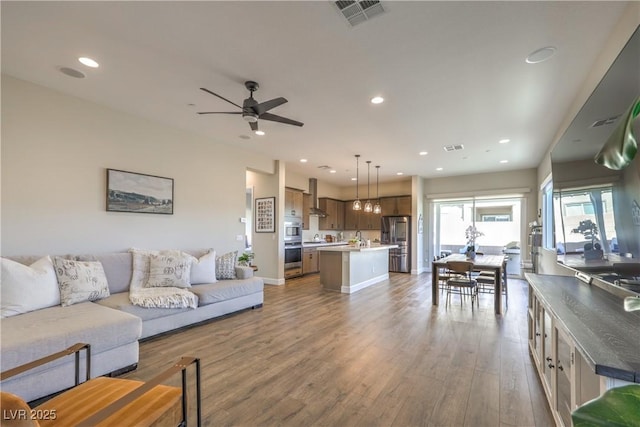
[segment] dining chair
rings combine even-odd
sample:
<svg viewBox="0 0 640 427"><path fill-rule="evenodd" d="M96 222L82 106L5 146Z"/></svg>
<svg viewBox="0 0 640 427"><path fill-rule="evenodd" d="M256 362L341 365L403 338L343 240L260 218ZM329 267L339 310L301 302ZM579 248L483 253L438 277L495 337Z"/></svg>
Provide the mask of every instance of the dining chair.
<svg viewBox="0 0 640 427"><path fill-rule="evenodd" d="M477 281L472 277L473 263L468 261L448 261L446 264L447 273L452 277L447 280L446 284L447 298L446 305L448 306L451 298L451 294L456 294L460 295L461 307L464 299L467 295L471 298L472 311L474 300L479 307L477 291Z"/></svg>
<svg viewBox="0 0 640 427"><path fill-rule="evenodd" d="M495 271L482 270L474 277L477 282L477 293L493 294L495 291ZM501 268L502 272L500 280L501 281L500 286L501 291L505 296L505 303L508 307L508 287L506 277L507 273L506 268L507 257L505 257Z"/></svg>

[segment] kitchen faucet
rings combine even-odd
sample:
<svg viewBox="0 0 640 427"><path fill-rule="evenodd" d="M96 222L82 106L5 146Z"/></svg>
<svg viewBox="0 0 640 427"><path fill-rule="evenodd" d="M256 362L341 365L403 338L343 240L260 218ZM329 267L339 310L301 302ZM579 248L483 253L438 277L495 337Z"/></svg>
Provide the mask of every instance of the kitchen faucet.
<svg viewBox="0 0 640 427"><path fill-rule="evenodd" d="M320 237L318 233L317 232L314 236L313 240L316 241L320 241Z"/></svg>
<svg viewBox="0 0 640 427"><path fill-rule="evenodd" d="M356 237L358 241L362 241L362 235L360 230L357 230L355 234Z"/></svg>

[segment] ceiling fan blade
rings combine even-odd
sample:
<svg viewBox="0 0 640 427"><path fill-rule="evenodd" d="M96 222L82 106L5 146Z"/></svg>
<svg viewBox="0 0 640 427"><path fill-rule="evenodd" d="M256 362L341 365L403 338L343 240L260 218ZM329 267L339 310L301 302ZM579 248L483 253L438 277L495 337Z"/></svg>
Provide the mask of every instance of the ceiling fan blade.
<svg viewBox="0 0 640 427"><path fill-rule="evenodd" d="M202 115L207 114L242 114L242 112L198 112L196 113Z"/></svg>
<svg viewBox="0 0 640 427"><path fill-rule="evenodd" d="M280 97L274 99L257 104L253 108L259 116L272 109L287 102L288 102L286 98Z"/></svg>
<svg viewBox="0 0 640 427"><path fill-rule="evenodd" d="M251 126L252 131L254 131L254 132L258 130L258 123L256 122L249 122L250 128Z"/></svg>
<svg viewBox="0 0 640 427"><path fill-rule="evenodd" d="M199 88L202 90L223 100L241 109L244 108L235 103L205 88Z"/></svg>
<svg viewBox="0 0 640 427"><path fill-rule="evenodd" d="M283 117L269 113L264 113L259 116L260 119L271 121L298 126L303 126L303 123Z"/></svg>

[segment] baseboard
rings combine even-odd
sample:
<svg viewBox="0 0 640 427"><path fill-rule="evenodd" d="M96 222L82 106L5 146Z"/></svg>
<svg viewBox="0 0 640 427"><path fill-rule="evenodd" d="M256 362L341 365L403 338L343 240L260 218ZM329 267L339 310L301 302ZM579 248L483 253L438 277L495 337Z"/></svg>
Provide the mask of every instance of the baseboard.
<svg viewBox="0 0 640 427"><path fill-rule="evenodd" d="M262 277L264 284L271 285L276 285L280 286L285 284L285 279L269 278Z"/></svg>

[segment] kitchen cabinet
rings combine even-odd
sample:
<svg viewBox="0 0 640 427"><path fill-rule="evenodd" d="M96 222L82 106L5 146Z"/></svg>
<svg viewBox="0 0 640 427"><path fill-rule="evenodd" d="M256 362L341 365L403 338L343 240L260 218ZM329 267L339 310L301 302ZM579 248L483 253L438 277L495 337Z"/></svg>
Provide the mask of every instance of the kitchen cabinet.
<svg viewBox="0 0 640 427"><path fill-rule="evenodd" d="M344 230L345 203L339 200L328 198L319 198L318 201L320 209L324 210L327 214L327 216L323 218L319 218L319 230Z"/></svg>
<svg viewBox="0 0 640 427"><path fill-rule="evenodd" d="M526 274L529 285L528 318L529 350L542 384L550 408L557 426L568 427L572 425L571 414L577 407L599 396L608 389L627 384L631 381L640 382L637 366L640 361L640 332L632 326L640 323L640 316L624 312L622 300L593 285L583 284L573 277Z"/></svg>
<svg viewBox="0 0 640 427"><path fill-rule="evenodd" d="M316 273L319 271L319 260L318 256L319 254L317 248L303 248L303 274Z"/></svg>
<svg viewBox="0 0 640 427"><path fill-rule="evenodd" d="M344 230L359 230L359 226L360 216L362 211L356 211L352 209L353 200L344 202L345 209L344 218Z"/></svg>
<svg viewBox="0 0 640 427"><path fill-rule="evenodd" d="M299 190L290 188L285 188L285 200L284 215L289 216L302 217L303 211L303 192Z"/></svg>
<svg viewBox="0 0 640 427"><path fill-rule="evenodd" d="M393 215L402 216L411 216L411 196L395 196L393 197L384 197L380 198L380 203L382 211L382 215L387 216Z"/></svg>
<svg viewBox="0 0 640 427"><path fill-rule="evenodd" d="M307 193L303 193L302 214L302 226L303 230L309 230L310 211L312 204L311 195Z"/></svg>
<svg viewBox="0 0 640 427"><path fill-rule="evenodd" d="M359 218L359 222L358 222L360 230L381 230L381 214L376 214L372 212L368 213L368 212L361 211Z"/></svg>

